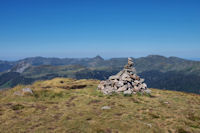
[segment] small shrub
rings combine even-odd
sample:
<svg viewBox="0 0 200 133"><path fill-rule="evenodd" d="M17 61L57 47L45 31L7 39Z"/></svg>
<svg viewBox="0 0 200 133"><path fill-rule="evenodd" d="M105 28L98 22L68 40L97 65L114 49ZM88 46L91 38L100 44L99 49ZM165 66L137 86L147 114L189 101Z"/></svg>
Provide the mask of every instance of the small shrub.
<svg viewBox="0 0 200 133"><path fill-rule="evenodd" d="M55 98L59 97L57 98L62 98L63 97L63 93L61 92L59 93L51 93L50 96L51 99Z"/></svg>
<svg viewBox="0 0 200 133"><path fill-rule="evenodd" d="M152 113L150 113L150 116L153 118L160 118L160 116L156 114Z"/></svg>
<svg viewBox="0 0 200 133"><path fill-rule="evenodd" d="M18 104L11 106L11 109L14 110L20 110L24 108L24 106L20 104Z"/></svg>
<svg viewBox="0 0 200 133"><path fill-rule="evenodd" d="M124 97L132 97L133 94L123 94Z"/></svg>
<svg viewBox="0 0 200 133"><path fill-rule="evenodd" d="M187 117L189 119L193 121L197 121L200 120L200 117L192 113L189 113Z"/></svg>
<svg viewBox="0 0 200 133"><path fill-rule="evenodd" d="M60 98L64 97L64 93L63 92L59 92L59 93L48 90L41 90L43 91L39 91L34 94L35 98L43 99L46 98L44 99L48 98L52 99L56 98Z"/></svg>
<svg viewBox="0 0 200 133"><path fill-rule="evenodd" d="M189 133L191 132L184 130L186 129L180 128L179 128L176 133Z"/></svg>

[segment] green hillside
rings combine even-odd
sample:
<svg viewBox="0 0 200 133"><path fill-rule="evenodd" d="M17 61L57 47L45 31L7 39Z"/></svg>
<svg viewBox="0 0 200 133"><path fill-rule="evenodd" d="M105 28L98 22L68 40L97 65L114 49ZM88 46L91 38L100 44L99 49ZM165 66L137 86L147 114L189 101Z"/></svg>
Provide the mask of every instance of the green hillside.
<svg viewBox="0 0 200 133"><path fill-rule="evenodd" d="M0 91L0 132L7 133L21 133L25 132L36 133L64 132L71 133L139 133L149 133L153 132L160 133L200 133L200 95L190 94L180 92L152 89L152 95L142 95L138 94L130 96L118 95L105 96L96 89L99 81L95 80L78 80L62 78L55 78L55 79L44 81L38 81L31 85L24 86L20 85L8 90ZM27 95L21 96L13 95L17 92L20 92L22 88L28 88L26 87L33 89L33 95ZM102 106L108 106L111 108L107 110L102 110Z"/></svg>

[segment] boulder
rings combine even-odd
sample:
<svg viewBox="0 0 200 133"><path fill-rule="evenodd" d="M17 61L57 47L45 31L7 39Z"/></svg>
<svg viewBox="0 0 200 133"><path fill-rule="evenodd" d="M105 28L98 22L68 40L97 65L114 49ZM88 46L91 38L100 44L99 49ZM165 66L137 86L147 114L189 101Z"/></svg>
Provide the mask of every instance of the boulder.
<svg viewBox="0 0 200 133"><path fill-rule="evenodd" d="M110 110L112 108L109 106L104 106L100 109L105 110Z"/></svg>
<svg viewBox="0 0 200 133"><path fill-rule="evenodd" d="M23 88L22 90L22 94L25 95L33 95L33 91L29 88Z"/></svg>
<svg viewBox="0 0 200 133"><path fill-rule="evenodd" d="M29 88L24 88L19 91L14 92L13 95L18 96L32 95L34 94L32 90Z"/></svg>

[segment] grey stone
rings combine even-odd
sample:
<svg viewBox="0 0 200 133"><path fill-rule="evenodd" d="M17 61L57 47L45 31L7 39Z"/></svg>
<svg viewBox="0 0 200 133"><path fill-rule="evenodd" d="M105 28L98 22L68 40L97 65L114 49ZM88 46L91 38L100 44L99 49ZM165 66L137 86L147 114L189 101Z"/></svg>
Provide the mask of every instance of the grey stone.
<svg viewBox="0 0 200 133"><path fill-rule="evenodd" d="M131 89L127 90L123 92L125 95L131 95L132 93Z"/></svg>
<svg viewBox="0 0 200 133"><path fill-rule="evenodd" d="M147 87L146 83L143 83L142 86L143 89L146 89Z"/></svg>
<svg viewBox="0 0 200 133"><path fill-rule="evenodd" d="M139 85L137 84L141 83L137 80L134 81L135 85Z"/></svg>
<svg viewBox="0 0 200 133"><path fill-rule="evenodd" d="M114 76L110 76L109 79L112 80L119 79L119 76L115 75Z"/></svg>
<svg viewBox="0 0 200 133"><path fill-rule="evenodd" d="M138 92L140 91L140 88L136 86L134 86L133 91Z"/></svg>
<svg viewBox="0 0 200 133"><path fill-rule="evenodd" d="M103 90L104 88L104 84L102 83L101 82L98 86L99 91L100 90Z"/></svg>
<svg viewBox="0 0 200 133"><path fill-rule="evenodd" d="M166 101L166 102L163 103L168 104L170 103Z"/></svg>
<svg viewBox="0 0 200 133"><path fill-rule="evenodd" d="M18 96L23 96L21 92L17 91L12 94Z"/></svg>
<svg viewBox="0 0 200 133"><path fill-rule="evenodd" d="M112 108L109 106L104 106L100 109L105 110L110 110Z"/></svg>
<svg viewBox="0 0 200 133"><path fill-rule="evenodd" d="M124 73L121 78L121 80L126 81L127 81L131 82L132 80L132 78L127 74L129 73Z"/></svg>
<svg viewBox="0 0 200 133"><path fill-rule="evenodd" d="M132 88L132 86L130 82L127 84L128 88Z"/></svg>
<svg viewBox="0 0 200 133"><path fill-rule="evenodd" d="M116 83L117 88L118 87L122 87L124 84L124 82L122 81L120 81Z"/></svg>
<svg viewBox="0 0 200 133"><path fill-rule="evenodd" d="M127 85L125 85L121 87L116 91L120 92L124 91L128 89Z"/></svg>
<svg viewBox="0 0 200 133"><path fill-rule="evenodd" d="M144 81L144 79L140 78L140 81L138 82L143 83Z"/></svg>
<svg viewBox="0 0 200 133"><path fill-rule="evenodd" d="M131 68L134 64L131 58L128 58L128 64Z"/></svg>
<svg viewBox="0 0 200 133"><path fill-rule="evenodd" d="M23 94L29 94L33 95L33 91L29 88L23 88L22 91Z"/></svg>
<svg viewBox="0 0 200 133"><path fill-rule="evenodd" d="M132 79L136 79L136 76L138 75L134 74L130 76Z"/></svg>
<svg viewBox="0 0 200 133"><path fill-rule="evenodd" d="M149 89L145 89L144 92L148 94L151 94L151 90Z"/></svg>

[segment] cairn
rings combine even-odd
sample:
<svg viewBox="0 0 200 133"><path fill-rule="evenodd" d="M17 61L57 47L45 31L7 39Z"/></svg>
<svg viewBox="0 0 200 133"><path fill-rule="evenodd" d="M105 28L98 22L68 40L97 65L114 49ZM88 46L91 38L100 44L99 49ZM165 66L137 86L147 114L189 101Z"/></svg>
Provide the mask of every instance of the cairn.
<svg viewBox="0 0 200 133"><path fill-rule="evenodd" d="M146 84L144 83L144 79L140 78L136 73L136 69L135 71L133 60L130 58L128 58L128 64L124 66L124 69L120 71L120 72L113 76L110 76L108 80L104 81L101 81L99 85L98 84L98 89L102 91L104 94L121 93L128 94L128 95L132 94L136 94L138 92L145 93L149 93L152 91L148 89Z"/></svg>

